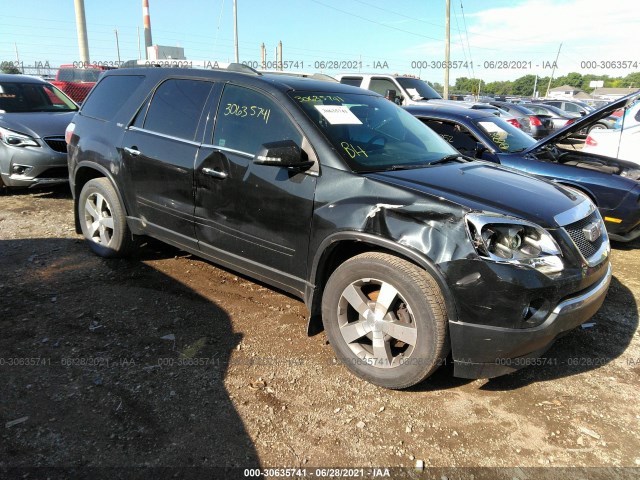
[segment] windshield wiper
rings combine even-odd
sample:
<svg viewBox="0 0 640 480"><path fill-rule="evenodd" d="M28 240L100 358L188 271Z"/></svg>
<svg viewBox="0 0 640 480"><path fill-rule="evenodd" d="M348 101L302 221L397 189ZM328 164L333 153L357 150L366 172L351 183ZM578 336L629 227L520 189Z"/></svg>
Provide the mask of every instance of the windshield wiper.
<svg viewBox="0 0 640 480"><path fill-rule="evenodd" d="M460 154L452 154L433 161L429 163L430 166L455 161L464 162L468 161Z"/></svg>
<svg viewBox="0 0 640 480"><path fill-rule="evenodd" d="M398 165L394 165L384 168L383 172L384 171L388 171L405 170L411 169L424 168L428 166L430 164L410 164L402 165L404 164L400 164Z"/></svg>

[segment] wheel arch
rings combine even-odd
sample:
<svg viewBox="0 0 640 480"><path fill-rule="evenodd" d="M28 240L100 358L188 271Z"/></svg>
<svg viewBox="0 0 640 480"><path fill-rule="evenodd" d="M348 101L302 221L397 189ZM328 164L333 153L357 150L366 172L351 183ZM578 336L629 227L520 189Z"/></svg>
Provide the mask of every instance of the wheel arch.
<svg viewBox="0 0 640 480"><path fill-rule="evenodd" d="M117 186L117 184L114 180L110 171L101 165L88 162L83 162L78 164L74 174L73 194L74 200L74 208L75 230L78 234L82 233L78 215L79 201L80 194L85 184L91 180L97 178L107 178L112 185L125 212L126 215L127 211L127 208L121 193Z"/></svg>
<svg viewBox="0 0 640 480"><path fill-rule="evenodd" d="M434 262L419 252L391 240L374 235L360 232L340 232L330 236L322 242L317 250L311 267L309 287L305 293L305 299L310 311L307 328L307 333L310 337L323 331L321 311L322 298L326 282L335 269L345 261L359 254L372 251L382 252L397 256L417 265L431 275L439 286L446 303L448 320L457 320L457 311L455 302L443 274Z"/></svg>

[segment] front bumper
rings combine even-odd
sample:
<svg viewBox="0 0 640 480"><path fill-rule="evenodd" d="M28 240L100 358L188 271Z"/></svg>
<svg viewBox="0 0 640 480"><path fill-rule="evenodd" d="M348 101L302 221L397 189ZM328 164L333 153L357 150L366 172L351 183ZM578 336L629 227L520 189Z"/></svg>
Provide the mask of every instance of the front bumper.
<svg viewBox="0 0 640 480"><path fill-rule="evenodd" d="M514 329L452 321L449 325L452 345L458 345L454 352L454 375L463 378L490 378L506 374L535 363L527 360L536 359L547 350L557 337L583 323L596 313L604 301L611 279L611 266L609 263L605 275L597 282L584 291L572 297L563 300L551 311L543 323L533 328Z"/></svg>
<svg viewBox="0 0 640 480"><path fill-rule="evenodd" d="M67 154L53 150L39 138L40 147L7 147L0 144L0 171L2 182L9 187L36 187L68 183ZM14 166L19 167L24 172L15 172Z"/></svg>

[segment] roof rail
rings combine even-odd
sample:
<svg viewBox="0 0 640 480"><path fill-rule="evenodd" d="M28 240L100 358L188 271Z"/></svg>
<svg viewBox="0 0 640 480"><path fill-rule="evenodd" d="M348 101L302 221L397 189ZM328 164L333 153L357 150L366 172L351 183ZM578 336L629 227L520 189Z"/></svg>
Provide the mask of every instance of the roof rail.
<svg viewBox="0 0 640 480"><path fill-rule="evenodd" d="M317 80L324 81L339 83L335 78L330 76L326 74L318 73L295 72L289 71L269 71L265 70L261 73L273 75L278 75L293 76L313 79Z"/></svg>
<svg viewBox="0 0 640 480"><path fill-rule="evenodd" d="M226 69L230 71L249 74L261 76L262 74L256 70L246 65L238 63L230 63L227 67Z"/></svg>

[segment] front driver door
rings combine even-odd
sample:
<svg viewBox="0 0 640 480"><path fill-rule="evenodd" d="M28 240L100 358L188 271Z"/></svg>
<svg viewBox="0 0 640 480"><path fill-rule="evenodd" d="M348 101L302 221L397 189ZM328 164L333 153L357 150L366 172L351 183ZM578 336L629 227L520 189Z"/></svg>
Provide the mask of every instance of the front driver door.
<svg viewBox="0 0 640 480"><path fill-rule="evenodd" d="M304 140L299 128L276 99L263 92L231 84L226 84L216 114L215 129L210 141L201 148L195 165L196 181L195 211L196 231L202 252L233 267L278 284L284 289L302 291L307 273L307 256L315 190L317 169L305 172L290 171L286 168L253 164L253 157L262 144L282 140L291 140L309 153L310 147Z"/></svg>

